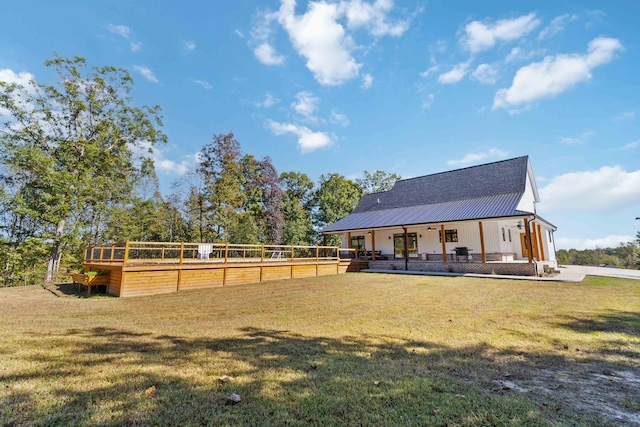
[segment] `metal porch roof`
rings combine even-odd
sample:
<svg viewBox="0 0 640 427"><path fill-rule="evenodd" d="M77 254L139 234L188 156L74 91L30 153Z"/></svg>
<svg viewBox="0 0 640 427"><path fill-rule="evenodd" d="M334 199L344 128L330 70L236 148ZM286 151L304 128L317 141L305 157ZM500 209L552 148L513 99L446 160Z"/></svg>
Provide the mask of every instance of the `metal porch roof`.
<svg viewBox="0 0 640 427"><path fill-rule="evenodd" d="M533 213L516 210L516 208L522 196L521 192L502 194L438 203L353 213L324 229L323 233L361 229L365 229L416 224L422 224L477 219L527 215Z"/></svg>

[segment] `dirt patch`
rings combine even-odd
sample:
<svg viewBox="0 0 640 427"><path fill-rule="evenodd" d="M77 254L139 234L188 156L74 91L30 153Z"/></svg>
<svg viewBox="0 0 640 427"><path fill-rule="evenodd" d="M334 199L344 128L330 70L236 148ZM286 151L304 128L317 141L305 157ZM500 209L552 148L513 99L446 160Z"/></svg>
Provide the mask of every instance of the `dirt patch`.
<svg viewBox="0 0 640 427"><path fill-rule="evenodd" d="M575 363L572 367L548 367L533 370L529 367L525 367L516 378L508 375L501 379L492 382L493 390L502 392L526 394L539 403L541 410L558 411L566 411L586 415L585 419L600 418L607 422L623 426L640 426L640 409L637 404L640 394L640 369L617 370L604 368L601 364L587 363Z"/></svg>

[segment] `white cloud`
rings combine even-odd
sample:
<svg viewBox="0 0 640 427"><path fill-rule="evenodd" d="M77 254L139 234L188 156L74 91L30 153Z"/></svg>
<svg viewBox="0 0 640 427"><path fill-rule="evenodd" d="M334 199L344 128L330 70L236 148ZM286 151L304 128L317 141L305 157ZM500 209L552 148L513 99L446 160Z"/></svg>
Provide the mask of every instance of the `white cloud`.
<svg viewBox="0 0 640 427"><path fill-rule="evenodd" d="M592 130L587 132L583 132L579 135L576 137L558 137L558 140L563 143L569 145L577 145L586 142L593 134Z"/></svg>
<svg viewBox="0 0 640 427"><path fill-rule="evenodd" d="M318 82L323 85L339 85L358 76L361 65L357 63L350 53L354 46L354 42L337 21L340 16L339 5L322 2L310 2L307 11L304 15L295 15L295 0L282 0L278 16L278 20L287 32L294 47L300 55L306 58L306 66L311 71Z"/></svg>
<svg viewBox="0 0 640 427"><path fill-rule="evenodd" d="M124 38L128 38L130 34L130 28L124 25L120 25L108 24L106 27L107 30L112 33L120 36Z"/></svg>
<svg viewBox="0 0 640 427"><path fill-rule="evenodd" d="M432 105L434 101L434 97L433 93L430 93L427 97L427 99L423 101L422 105L422 109L429 109Z"/></svg>
<svg viewBox="0 0 640 427"><path fill-rule="evenodd" d="M350 124L348 117L344 114L337 113L334 109L331 112L331 117L330 121L333 123L342 125L344 127L348 127Z"/></svg>
<svg viewBox="0 0 640 427"><path fill-rule="evenodd" d="M591 70L612 60L614 53L623 47L617 39L609 38L596 38L589 43L586 55L570 55L564 54L545 57L543 61L530 64L521 68L517 71L510 88L501 89L495 94L493 108L511 108L525 106L539 99L554 97L580 82L591 79Z"/></svg>
<svg viewBox="0 0 640 427"><path fill-rule="evenodd" d="M199 153L183 156L183 159L179 162L167 158L164 150L157 146L154 147L149 143L145 141L139 143L139 145L130 147L133 152L140 156L152 159L156 170L161 173L171 175L182 175L194 169Z"/></svg>
<svg viewBox="0 0 640 427"><path fill-rule="evenodd" d="M340 3L340 7L347 18L347 24L349 28L353 29L361 27L367 28L370 33L376 37L380 37L385 35L398 36L402 35L409 28L409 21L407 20L391 23L387 22L389 13L393 7L393 0L377 0L372 3L367 3L360 0L352 0L350 1L344 1Z"/></svg>
<svg viewBox="0 0 640 427"><path fill-rule="evenodd" d="M195 42L186 40L183 40L183 44L186 51L190 51L194 50L196 46Z"/></svg>
<svg viewBox="0 0 640 427"><path fill-rule="evenodd" d="M234 31L239 37L244 38L245 38L244 34L238 30L236 28Z"/></svg>
<svg viewBox="0 0 640 427"><path fill-rule="evenodd" d="M429 76L429 75L438 71L439 71L440 67L439 65L435 65L424 71L425 72L420 73L420 76L425 78Z"/></svg>
<svg viewBox="0 0 640 427"><path fill-rule="evenodd" d="M132 52L136 52L140 50L142 46L142 43L138 42L131 42L130 44L130 48Z"/></svg>
<svg viewBox="0 0 640 427"><path fill-rule="evenodd" d="M363 77L363 81L360 87L365 90L369 89L372 86L374 78L371 74L365 74Z"/></svg>
<svg viewBox="0 0 640 427"><path fill-rule="evenodd" d="M494 159L502 159L506 157L508 153L502 150L496 148L492 148L484 152L476 153L469 153L462 158L463 159L450 160L445 163L450 166L467 166L473 163L476 163L480 161L493 158Z"/></svg>
<svg viewBox="0 0 640 427"><path fill-rule="evenodd" d="M159 81L150 69L144 66L140 66L134 65L134 70L141 74L145 79L154 83L159 83Z"/></svg>
<svg viewBox="0 0 640 427"><path fill-rule="evenodd" d="M573 14L564 14L554 18L548 26L541 30L538 37L541 40L555 35L559 33L564 30L567 24L574 21L578 19L577 15Z"/></svg>
<svg viewBox="0 0 640 427"><path fill-rule="evenodd" d="M473 21L466 25L461 42L468 50L474 53L489 49L495 45L498 41L510 41L515 40L527 34L536 28L540 23L533 12L516 18L500 20L493 23L487 22Z"/></svg>
<svg viewBox="0 0 640 427"><path fill-rule="evenodd" d="M11 95L12 100L18 104L22 108L28 111L32 111L34 106L23 99L21 94L35 94L35 88L31 85L31 81L35 82L35 77L31 73L23 72L16 73L10 69L0 69L0 82L22 86L22 89L15 92ZM10 115L9 111L3 108L0 108L0 117Z"/></svg>
<svg viewBox="0 0 640 427"><path fill-rule="evenodd" d="M311 92L304 91L296 94L295 97L297 101L292 103L291 106L295 112L303 117L312 121L317 121L317 117L315 117L315 113L317 112L320 99L312 94Z"/></svg>
<svg viewBox="0 0 640 427"><path fill-rule="evenodd" d="M564 249L568 250L571 249L582 250L589 249L618 247L619 245L636 240L633 236L625 235L611 235L601 238L592 239L566 238L558 237L554 239L557 249Z"/></svg>
<svg viewBox="0 0 640 427"><path fill-rule="evenodd" d="M275 98L270 92L266 92L265 95L265 99L262 101L258 102L254 102L254 105L258 107L265 108L269 108L278 102L279 102L279 99Z"/></svg>
<svg viewBox="0 0 640 427"><path fill-rule="evenodd" d="M470 63L469 61L457 64L449 71L440 75L438 78L438 82L442 84L454 84L459 82L467 74Z"/></svg>
<svg viewBox="0 0 640 427"><path fill-rule="evenodd" d="M640 140L632 142L631 142L623 146L622 149L628 150L631 149L639 148L640 146Z"/></svg>
<svg viewBox="0 0 640 427"><path fill-rule="evenodd" d="M527 51L519 47L514 47L507 56L504 61L506 63L519 62L527 60L535 56L542 55L545 53L545 49L539 49Z"/></svg>
<svg viewBox="0 0 640 427"><path fill-rule="evenodd" d="M193 82L201 86L206 90L209 90L213 88L214 87L207 82L203 80L192 79Z"/></svg>
<svg viewBox="0 0 640 427"><path fill-rule="evenodd" d="M616 117L616 120L629 120L634 118L635 116L635 112L633 111L626 111L628 112L623 112L620 116Z"/></svg>
<svg viewBox="0 0 640 427"><path fill-rule="evenodd" d="M619 166L604 166L597 170L578 172L572 172L555 177L540 191L542 203L545 211L568 211L591 212L614 212L620 209L640 206L640 170L628 172Z"/></svg>
<svg viewBox="0 0 640 427"><path fill-rule="evenodd" d="M479 65L476 69L471 75L472 78L482 83L487 84L495 84L498 78L498 70L496 66L484 63Z"/></svg>
<svg viewBox="0 0 640 427"><path fill-rule="evenodd" d="M278 55L275 50L270 44L265 42L261 44L254 49L254 53L256 57L259 61L265 65L278 65L284 63L284 58L282 55Z"/></svg>
<svg viewBox="0 0 640 427"><path fill-rule="evenodd" d="M309 128L295 124L289 123L279 123L272 120L267 120L266 125L275 135L281 135L290 133L296 135L298 138L298 145L303 153L314 151L314 150L332 145L335 139L335 136L324 132L312 132Z"/></svg>

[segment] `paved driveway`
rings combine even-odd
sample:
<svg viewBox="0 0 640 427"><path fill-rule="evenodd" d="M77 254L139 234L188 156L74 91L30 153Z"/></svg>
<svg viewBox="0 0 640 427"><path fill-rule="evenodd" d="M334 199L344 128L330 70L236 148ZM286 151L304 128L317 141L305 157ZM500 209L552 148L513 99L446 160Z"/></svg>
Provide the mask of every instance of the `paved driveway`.
<svg viewBox="0 0 640 427"><path fill-rule="evenodd" d="M576 266L569 265L565 266L561 266L558 268L561 272L560 276L583 276L588 275L599 276L614 277L640 280L640 270L636 270L612 268L601 267L581 266Z"/></svg>

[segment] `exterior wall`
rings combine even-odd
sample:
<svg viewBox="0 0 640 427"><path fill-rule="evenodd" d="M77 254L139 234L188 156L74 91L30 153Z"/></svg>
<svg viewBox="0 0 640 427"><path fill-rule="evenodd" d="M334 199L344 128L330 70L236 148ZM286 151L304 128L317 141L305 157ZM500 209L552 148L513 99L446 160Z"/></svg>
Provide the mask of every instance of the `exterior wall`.
<svg viewBox="0 0 640 427"><path fill-rule="evenodd" d="M532 175L528 170L527 175L525 187L525 190L521 199L516 209L521 210L527 212L535 213L535 195L533 189L532 182L531 184Z"/></svg>
<svg viewBox="0 0 640 427"><path fill-rule="evenodd" d="M442 262L422 261L409 260L408 267L408 271L445 272L507 275L536 276L536 267L534 263L510 262L481 263L473 262L468 263L466 262L450 262L446 263ZM402 260L383 260L369 263L369 269L390 270L405 270L405 262Z"/></svg>

